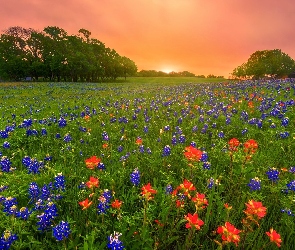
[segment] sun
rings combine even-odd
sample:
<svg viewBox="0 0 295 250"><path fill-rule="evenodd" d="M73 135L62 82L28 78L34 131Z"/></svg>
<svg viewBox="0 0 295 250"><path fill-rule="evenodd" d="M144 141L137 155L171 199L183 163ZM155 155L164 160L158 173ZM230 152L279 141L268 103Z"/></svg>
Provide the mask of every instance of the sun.
<svg viewBox="0 0 295 250"><path fill-rule="evenodd" d="M160 70L161 71L168 74L174 70L168 68L165 68Z"/></svg>

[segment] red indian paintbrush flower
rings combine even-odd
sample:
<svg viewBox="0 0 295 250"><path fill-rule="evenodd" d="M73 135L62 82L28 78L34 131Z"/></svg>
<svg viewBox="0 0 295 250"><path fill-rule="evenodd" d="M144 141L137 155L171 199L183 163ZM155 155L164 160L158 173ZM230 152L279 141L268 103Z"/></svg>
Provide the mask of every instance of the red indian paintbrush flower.
<svg viewBox="0 0 295 250"><path fill-rule="evenodd" d="M181 184L175 189L178 190L176 191L181 190L182 193L190 198L190 196L189 191L193 191L196 190L196 189L193 184L193 183L185 179L182 184Z"/></svg>
<svg viewBox="0 0 295 250"><path fill-rule="evenodd" d="M202 155L202 151L190 145L191 146L185 147L186 152L184 152L184 155L188 160L193 161L199 161L201 159Z"/></svg>
<svg viewBox="0 0 295 250"><path fill-rule="evenodd" d="M97 156L93 156L85 160L86 166L87 168L91 169L95 169L101 161L101 159L96 157Z"/></svg>
<svg viewBox="0 0 295 250"><path fill-rule="evenodd" d="M99 183L99 179L91 176L88 182L86 182L86 186L89 188L91 188L98 187Z"/></svg>
<svg viewBox="0 0 295 250"><path fill-rule="evenodd" d="M148 184L147 184L142 187L142 191L141 193L144 197L145 198L148 200L153 199L153 198L152 194L156 194L157 192L157 190L154 190L149 182Z"/></svg>
<svg viewBox="0 0 295 250"><path fill-rule="evenodd" d="M137 137L136 141L134 142L138 145L142 145L142 141L143 142L141 137Z"/></svg>
<svg viewBox="0 0 295 250"><path fill-rule="evenodd" d="M247 203L246 204L247 208L244 212L247 216L251 217L254 216L258 219L259 219L263 218L266 214L266 212L267 208L262 205L262 202L258 202L253 200L251 200Z"/></svg>
<svg viewBox="0 0 295 250"><path fill-rule="evenodd" d="M205 194L202 194L198 193L191 199L195 204L196 210L200 209L201 207L202 209L205 208L207 205L208 207L208 201L205 197Z"/></svg>
<svg viewBox="0 0 295 250"><path fill-rule="evenodd" d="M121 205L122 205L122 201L119 201L118 199L114 199L116 200L111 203L112 208L119 209L120 209Z"/></svg>
<svg viewBox="0 0 295 250"><path fill-rule="evenodd" d="M246 153L253 154L257 151L258 147L258 143L253 139L251 139L247 141L244 144L244 150Z"/></svg>
<svg viewBox="0 0 295 250"><path fill-rule="evenodd" d="M201 219L198 218L198 214L196 214L196 213L192 215L193 214L188 213L185 217L185 219L189 222L187 223L186 224L186 228L191 228L193 227L197 229L198 230L200 230L200 227L205 224L204 223Z"/></svg>
<svg viewBox="0 0 295 250"><path fill-rule="evenodd" d="M280 234L278 234L272 227L269 232L266 232L266 233L269 237L271 242L277 243L275 244L279 247L280 247L282 242L282 240Z"/></svg>
<svg viewBox="0 0 295 250"><path fill-rule="evenodd" d="M222 239L225 243L229 243L232 242L237 246L240 240L240 238L239 234L241 231L234 227L235 226L228 222L225 222L225 226L221 226L217 228L217 233L220 234L221 234Z"/></svg>
<svg viewBox="0 0 295 250"><path fill-rule="evenodd" d="M79 205L82 206L82 210L84 210L88 208L93 202L89 202L88 198L83 201L79 202Z"/></svg>
<svg viewBox="0 0 295 250"><path fill-rule="evenodd" d="M237 151L237 149L240 144L239 140L235 138L232 138L228 143L229 146L229 150L232 151Z"/></svg>

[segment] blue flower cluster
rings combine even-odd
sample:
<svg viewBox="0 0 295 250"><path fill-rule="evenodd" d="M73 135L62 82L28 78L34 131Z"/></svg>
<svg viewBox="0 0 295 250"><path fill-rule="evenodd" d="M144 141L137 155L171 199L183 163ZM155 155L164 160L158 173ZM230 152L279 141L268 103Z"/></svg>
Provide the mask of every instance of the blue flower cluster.
<svg viewBox="0 0 295 250"><path fill-rule="evenodd" d="M68 222L61 221L59 224L54 227L53 226L52 232L53 230L53 235L56 239L58 241L64 240L65 239L69 237L67 236L69 236L71 232L70 227Z"/></svg>
<svg viewBox="0 0 295 250"><path fill-rule="evenodd" d="M100 214L105 214L107 209L109 209L110 205L111 197L112 199L111 191L106 189L102 194L99 199L99 202L97 206L97 213Z"/></svg>
<svg viewBox="0 0 295 250"><path fill-rule="evenodd" d="M261 180L257 177L253 178L252 178L248 184L248 187L249 185L251 191L256 191L261 189Z"/></svg>
<svg viewBox="0 0 295 250"><path fill-rule="evenodd" d="M115 234L111 234L108 238L108 242L107 246L109 249L116 250L120 250L125 248L122 242L122 241L119 240L119 237L123 234L116 232L113 233Z"/></svg>
<svg viewBox="0 0 295 250"><path fill-rule="evenodd" d="M0 249L6 250L10 248L13 242L18 238L16 234L12 234L11 231L7 230L5 230L0 239Z"/></svg>
<svg viewBox="0 0 295 250"><path fill-rule="evenodd" d="M44 163L43 161L39 161L35 158L32 158L28 156L26 156L22 159L22 163L27 169L29 174L33 173L34 174L39 174L41 169L45 168L44 167Z"/></svg>
<svg viewBox="0 0 295 250"><path fill-rule="evenodd" d="M133 185L138 186L140 182L140 172L137 167L130 175L130 181L131 181Z"/></svg>

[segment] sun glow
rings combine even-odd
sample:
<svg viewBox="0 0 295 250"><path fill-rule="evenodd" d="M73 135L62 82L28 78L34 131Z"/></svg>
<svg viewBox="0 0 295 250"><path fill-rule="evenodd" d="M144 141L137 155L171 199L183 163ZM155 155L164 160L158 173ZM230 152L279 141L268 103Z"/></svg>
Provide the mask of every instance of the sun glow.
<svg viewBox="0 0 295 250"><path fill-rule="evenodd" d="M159 70L161 71L168 74L173 71L174 71L174 70L166 68Z"/></svg>

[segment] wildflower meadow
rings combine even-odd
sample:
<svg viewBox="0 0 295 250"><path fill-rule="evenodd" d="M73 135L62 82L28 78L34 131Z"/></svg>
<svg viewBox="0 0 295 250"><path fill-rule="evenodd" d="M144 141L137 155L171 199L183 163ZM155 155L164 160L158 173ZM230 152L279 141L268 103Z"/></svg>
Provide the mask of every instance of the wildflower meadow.
<svg viewBox="0 0 295 250"><path fill-rule="evenodd" d="M295 100L295 84L293 79L280 80L202 83L168 81L140 83L134 78L128 82L106 83L58 83L54 82L0 83L0 100L0 249L203 249L293 249L295 242Z"/></svg>

